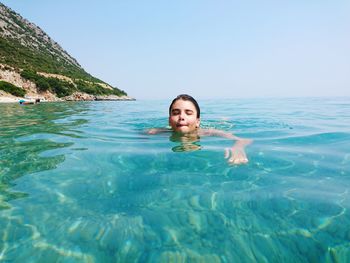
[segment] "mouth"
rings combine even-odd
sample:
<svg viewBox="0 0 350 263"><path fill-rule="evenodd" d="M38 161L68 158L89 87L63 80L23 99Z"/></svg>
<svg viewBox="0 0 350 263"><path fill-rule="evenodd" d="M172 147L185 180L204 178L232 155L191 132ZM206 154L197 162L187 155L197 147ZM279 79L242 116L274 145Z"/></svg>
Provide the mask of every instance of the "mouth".
<svg viewBox="0 0 350 263"><path fill-rule="evenodd" d="M183 124L176 124L176 127L180 127L179 128L183 127L187 127L189 125Z"/></svg>

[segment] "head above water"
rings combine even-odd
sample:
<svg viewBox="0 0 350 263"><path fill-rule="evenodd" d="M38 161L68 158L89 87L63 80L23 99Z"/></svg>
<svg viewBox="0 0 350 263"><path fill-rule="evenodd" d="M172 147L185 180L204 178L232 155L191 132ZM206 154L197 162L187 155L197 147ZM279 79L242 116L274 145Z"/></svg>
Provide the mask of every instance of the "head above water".
<svg viewBox="0 0 350 263"><path fill-rule="evenodd" d="M169 110L169 124L173 131L183 134L187 134L191 133L196 132L200 125L200 109L198 104L194 98L186 94L181 94L174 99L170 105Z"/></svg>
<svg viewBox="0 0 350 263"><path fill-rule="evenodd" d="M171 114L172 107L177 100L181 100L188 101L192 102L192 103L195 107L197 112L196 116L198 117L196 118L200 118L200 108L197 102L192 96L185 94L180 94L174 99L173 100L169 107L169 117Z"/></svg>

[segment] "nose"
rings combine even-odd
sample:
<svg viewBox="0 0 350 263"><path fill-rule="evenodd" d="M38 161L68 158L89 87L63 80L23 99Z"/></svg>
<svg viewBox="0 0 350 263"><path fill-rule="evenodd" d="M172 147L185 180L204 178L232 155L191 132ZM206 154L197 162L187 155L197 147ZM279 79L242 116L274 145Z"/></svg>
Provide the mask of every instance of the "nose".
<svg viewBox="0 0 350 263"><path fill-rule="evenodd" d="M185 117L185 113L183 112L182 111L179 115L179 119L182 120L186 119L183 117Z"/></svg>

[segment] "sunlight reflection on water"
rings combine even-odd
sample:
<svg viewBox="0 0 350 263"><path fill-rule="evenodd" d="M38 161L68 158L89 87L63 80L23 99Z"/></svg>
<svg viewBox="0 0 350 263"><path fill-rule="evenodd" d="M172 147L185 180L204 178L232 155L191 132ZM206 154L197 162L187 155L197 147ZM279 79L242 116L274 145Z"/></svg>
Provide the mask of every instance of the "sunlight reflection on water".
<svg viewBox="0 0 350 263"><path fill-rule="evenodd" d="M332 99L325 103L324 99L285 99L278 100L236 100L208 101L200 102L202 109L202 122L205 127L220 128L255 140L247 149L250 161L247 165L229 166L224 158L224 149L233 143L223 138L200 138L194 151L185 151L184 145L166 135L148 136L144 129L167 126L167 102L112 102L44 103L31 107L20 107L14 104L0 105L0 220L0 262L24 262L29 258L34 261L111 262L197 262L285 261L306 262L347 262L350 258L348 244L350 237L349 192L350 159L348 150L350 146L350 106L345 99Z"/></svg>

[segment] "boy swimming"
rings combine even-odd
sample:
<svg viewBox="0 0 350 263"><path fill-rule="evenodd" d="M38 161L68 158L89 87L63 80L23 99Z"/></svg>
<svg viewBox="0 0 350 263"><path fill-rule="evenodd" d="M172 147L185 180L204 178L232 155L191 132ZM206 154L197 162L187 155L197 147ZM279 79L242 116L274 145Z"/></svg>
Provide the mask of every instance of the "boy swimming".
<svg viewBox="0 0 350 263"><path fill-rule="evenodd" d="M169 125L171 130L164 128L155 128L148 130L148 134L157 134L157 133L173 131L177 137L182 137L184 141L197 141L200 136L217 136L235 140L235 142L231 148L225 149L225 156L230 164L243 164L249 162L245 152L245 147L250 144L253 140L240 138L228 132L216 129L204 129L200 127L200 108L196 100L188 94L181 94L173 100L169 107Z"/></svg>

